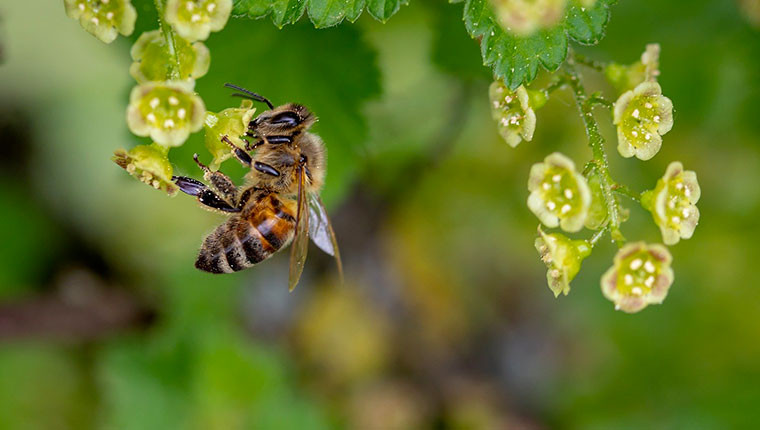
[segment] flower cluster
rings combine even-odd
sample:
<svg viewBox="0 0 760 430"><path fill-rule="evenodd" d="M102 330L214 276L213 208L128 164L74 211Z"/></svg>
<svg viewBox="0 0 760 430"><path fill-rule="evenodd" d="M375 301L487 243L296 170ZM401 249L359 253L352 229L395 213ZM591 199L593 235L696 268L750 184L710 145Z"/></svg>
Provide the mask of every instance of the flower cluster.
<svg viewBox="0 0 760 430"><path fill-rule="evenodd" d="M491 110L493 119L497 121L499 133L511 147L516 147L522 140L531 141L536 127L536 115L530 104L530 99L528 91L522 86L519 87L514 91L509 90L502 81L495 81L490 85L489 92L489 96L491 104Z"/></svg>
<svg viewBox="0 0 760 430"><path fill-rule="evenodd" d="M651 212L655 222L661 230L663 241L666 245L672 245L678 243L681 238L688 239L692 236L698 222L700 214L696 205L701 194L695 171L684 171L683 166L680 162L672 162L667 168L665 175L658 181L654 190L645 192L642 196L642 205Z"/></svg>
<svg viewBox="0 0 760 430"><path fill-rule="evenodd" d="M64 0L65 9L68 17L80 20L80 25L87 31L105 43L111 43L120 34L127 36L133 32L137 14L129 0Z"/></svg>
<svg viewBox="0 0 760 430"><path fill-rule="evenodd" d="M491 0L498 23L507 31L519 37L529 36L539 30L553 27L558 24L565 12L567 0ZM593 3L595 0L584 0L585 3Z"/></svg>
<svg viewBox="0 0 760 430"><path fill-rule="evenodd" d="M143 33L132 47L130 73L139 84L132 89L126 115L128 128L137 136L149 136L155 142L150 146L141 145L130 151L116 150L113 160L135 177L172 195L177 189L171 181L171 166L168 160L168 149L183 145L191 133L199 131L206 121L207 129L207 145L215 158L214 167L230 156L230 147L221 141L221 133L231 141L239 143L240 137L245 131L243 121L250 120L254 112L250 102L237 110L224 111L219 114L207 113L204 102L194 90L195 80L207 74L210 63L209 49L199 40L205 40L210 32L222 29L228 20L232 6L232 0L167 0L165 8L161 8L162 2L157 2L160 29ZM102 3L128 1L124 0L98 0ZM208 135L214 135L215 142L211 144ZM89 0L65 0L69 2Z"/></svg>
<svg viewBox="0 0 760 430"><path fill-rule="evenodd" d="M540 221L535 247L547 269L547 284L556 297L569 294L570 284L597 242L607 234L620 247L612 267L601 277L601 288L605 297L614 303L616 309L629 313L638 312L650 304L662 304L674 279L670 252L662 245L627 241L620 226L628 220L630 212L622 203L629 200L637 201L650 212L661 232L664 245L673 245L692 236L699 219L699 211L696 205L700 197L700 189L695 172L685 170L680 162L673 162L653 189L640 194L615 181L610 173L604 141L592 110L598 104L611 110L618 137L618 152L625 158L651 159L660 149L663 137L673 127L673 103L663 94L657 79L659 75L659 44L649 44L639 61L626 67L615 64L601 67L608 79L622 93L613 105L599 92L587 95L575 65L584 65L600 71L599 63L576 54L562 75L553 79L543 91L535 91L521 87L512 93L498 82L492 84L489 92L494 119L500 120L500 132L512 147L532 137L536 122L533 110L543 105L551 92L564 86L570 86L583 120L593 157L584 167L583 173L576 171L575 163L566 156L555 152L532 166L529 177L527 206ZM558 232L543 232L541 225L574 233L585 227L594 233L587 239L575 239Z"/></svg>
<svg viewBox="0 0 760 430"><path fill-rule="evenodd" d="M670 266L672 258L667 249L661 245L649 245L643 242L629 244L620 249L614 259L614 265L602 276L601 286L604 296L615 304L616 309L629 313L638 312L650 304L659 304L663 302L674 279L674 273Z"/></svg>
<svg viewBox="0 0 760 430"><path fill-rule="evenodd" d="M222 140L225 138L234 145L240 148L244 148L246 143L242 138L247 131L247 126L252 119L256 110L251 100L242 100L240 108L227 108L218 113L208 112L206 114L204 123L205 135L205 145L214 158L210 166L213 169L217 169L222 162L231 157L232 153L232 148Z"/></svg>
<svg viewBox="0 0 760 430"><path fill-rule="evenodd" d="M559 153L552 153L541 163L534 164L531 169L528 184L528 188L530 192L527 203L529 208L545 226L553 228L559 226L564 230L570 232L577 232L582 228L587 217L591 201L591 192L585 178L575 171L575 166L572 160Z"/></svg>

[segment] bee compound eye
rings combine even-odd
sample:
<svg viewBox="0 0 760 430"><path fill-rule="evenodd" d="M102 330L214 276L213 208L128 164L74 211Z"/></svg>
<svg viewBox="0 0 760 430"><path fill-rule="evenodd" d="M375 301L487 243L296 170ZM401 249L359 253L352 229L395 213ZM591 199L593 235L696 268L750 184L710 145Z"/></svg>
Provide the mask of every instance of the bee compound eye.
<svg viewBox="0 0 760 430"><path fill-rule="evenodd" d="M280 125L293 126L300 124L301 120L297 114L293 112L283 112L274 116L270 121L271 124L276 124Z"/></svg>

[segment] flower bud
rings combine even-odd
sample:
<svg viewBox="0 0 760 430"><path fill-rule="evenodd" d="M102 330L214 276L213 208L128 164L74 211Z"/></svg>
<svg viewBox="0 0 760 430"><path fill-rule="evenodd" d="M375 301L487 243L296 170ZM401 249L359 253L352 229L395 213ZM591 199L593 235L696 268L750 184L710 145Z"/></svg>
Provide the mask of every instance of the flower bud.
<svg viewBox="0 0 760 430"><path fill-rule="evenodd" d="M559 233L547 234L542 231L540 227L538 228L539 236L535 241L535 246L547 268L547 279L548 285L556 297L561 293L565 295L569 293L570 288L569 284L579 271L583 260L591 253L591 246L586 240L572 240Z"/></svg>
<svg viewBox="0 0 760 430"><path fill-rule="evenodd" d="M121 149L115 151L112 160L130 174L139 180L157 189L161 189L171 196L177 193L178 189L172 180L173 170L167 156L168 150L154 143L150 145L140 145L129 151Z"/></svg>
<svg viewBox="0 0 760 430"><path fill-rule="evenodd" d="M502 81L498 80L493 82L489 89L489 96L491 103L492 118L497 121L499 133L511 147L516 147L522 140L531 141L535 130L536 122L536 116L529 102L530 98L528 91L522 86L518 87L516 91L511 91L504 85Z"/></svg>
<svg viewBox="0 0 760 430"><path fill-rule="evenodd" d="M205 145L214 158L210 166L213 170L217 170L220 164L232 156L232 148L226 143L221 140L226 136L234 145L240 148L245 148L246 142L240 137L244 136L248 129L248 125L252 119L256 110L251 100L243 100L241 104L240 108L231 108L225 109L219 113L207 112L204 123L205 137Z"/></svg>

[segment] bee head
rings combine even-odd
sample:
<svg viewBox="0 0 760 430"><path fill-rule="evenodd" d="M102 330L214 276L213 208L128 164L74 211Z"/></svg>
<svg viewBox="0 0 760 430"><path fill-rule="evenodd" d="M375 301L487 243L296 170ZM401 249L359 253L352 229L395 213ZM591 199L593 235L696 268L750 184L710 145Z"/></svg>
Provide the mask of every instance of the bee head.
<svg viewBox="0 0 760 430"><path fill-rule="evenodd" d="M290 103L263 112L249 123L249 129L260 135L285 135L308 129L316 121L316 117L303 105Z"/></svg>

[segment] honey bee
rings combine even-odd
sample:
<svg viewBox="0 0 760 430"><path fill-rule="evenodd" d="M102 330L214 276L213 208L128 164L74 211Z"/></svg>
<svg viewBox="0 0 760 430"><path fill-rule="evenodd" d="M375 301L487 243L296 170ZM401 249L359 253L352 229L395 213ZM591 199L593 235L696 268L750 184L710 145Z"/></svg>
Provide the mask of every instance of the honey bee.
<svg viewBox="0 0 760 430"><path fill-rule="evenodd" d="M266 259L291 243L289 278L290 291L296 286L303 270L310 237L318 247L336 259L339 273L342 279L342 266L334 232L319 195L326 173L326 153L322 139L307 130L318 120L305 106L291 103L276 107L267 99L257 94L230 84L224 85L242 92L233 94L268 104L268 109L249 122L246 136L253 139L242 149L225 136L221 139L230 146L235 158L251 169L246 176L246 186L237 187L231 179L220 171L213 171L199 161L196 153L194 158L209 185L188 177L176 176L172 178L182 192L196 197L201 204L216 211L231 215L228 220L205 238L195 264L195 268L212 273L229 273L242 270Z"/></svg>

